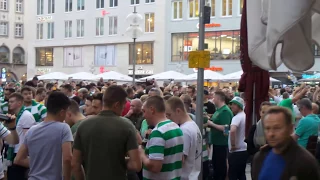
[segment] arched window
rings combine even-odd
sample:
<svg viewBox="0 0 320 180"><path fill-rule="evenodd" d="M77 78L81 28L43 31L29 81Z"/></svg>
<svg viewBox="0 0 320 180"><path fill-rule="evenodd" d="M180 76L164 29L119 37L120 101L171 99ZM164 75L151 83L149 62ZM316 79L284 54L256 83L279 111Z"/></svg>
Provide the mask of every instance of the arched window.
<svg viewBox="0 0 320 180"><path fill-rule="evenodd" d="M0 63L9 63L9 53L10 55L9 51L9 48L7 46L3 45L1 46L0 47Z"/></svg>
<svg viewBox="0 0 320 180"><path fill-rule="evenodd" d="M314 56L320 56L320 46L315 43L313 44Z"/></svg>
<svg viewBox="0 0 320 180"><path fill-rule="evenodd" d="M22 64L26 63L24 61L25 56L25 52L24 52L23 48L19 47L15 47L17 48L14 48L13 53L13 63L16 64Z"/></svg>

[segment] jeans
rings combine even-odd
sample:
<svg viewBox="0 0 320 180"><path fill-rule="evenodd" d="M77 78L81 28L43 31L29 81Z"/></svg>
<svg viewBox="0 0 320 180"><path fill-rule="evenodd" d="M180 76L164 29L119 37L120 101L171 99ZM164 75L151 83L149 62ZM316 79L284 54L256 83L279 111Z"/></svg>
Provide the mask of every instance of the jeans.
<svg viewBox="0 0 320 180"><path fill-rule="evenodd" d="M17 165L13 164L13 165L8 167L7 176L8 178L6 179L11 180L25 180L29 179L27 177L27 171L28 169L24 167Z"/></svg>
<svg viewBox="0 0 320 180"><path fill-rule="evenodd" d="M229 170L228 172L229 180L246 180L246 175L245 173L248 156L248 155L247 151L239 151L241 152L237 152L229 153L228 161L229 165Z"/></svg>
<svg viewBox="0 0 320 180"><path fill-rule="evenodd" d="M212 158L213 174L214 180L224 180L226 179L227 169L227 156L228 146L214 145L212 147Z"/></svg>

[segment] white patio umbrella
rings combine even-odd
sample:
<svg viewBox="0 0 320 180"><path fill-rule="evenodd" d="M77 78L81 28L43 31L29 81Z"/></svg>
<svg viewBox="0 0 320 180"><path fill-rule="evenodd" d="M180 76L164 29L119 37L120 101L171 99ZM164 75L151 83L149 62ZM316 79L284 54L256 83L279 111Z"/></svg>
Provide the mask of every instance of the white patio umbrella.
<svg viewBox="0 0 320 180"><path fill-rule="evenodd" d="M156 80L174 80L182 78L186 76L187 75L174 71L167 71L165 72L164 72L157 74L145 77L140 79L142 81L155 79Z"/></svg>
<svg viewBox="0 0 320 180"><path fill-rule="evenodd" d="M208 81L212 80L213 81L218 81L222 80L223 76L222 74L209 70L205 70L204 73L204 80ZM198 73L194 73L192 74L191 74L181 78L177 78L176 80L185 81L197 81L197 79Z"/></svg>
<svg viewBox="0 0 320 180"><path fill-rule="evenodd" d="M103 80L112 80L124 82L132 82L133 78L129 76L113 71L109 71L101 74L99 74L95 76L97 80L98 79L103 78Z"/></svg>
<svg viewBox="0 0 320 180"><path fill-rule="evenodd" d="M68 80L68 75L64 73L60 72L51 72L53 73L44 74L46 75L38 76L39 81L40 80Z"/></svg>
<svg viewBox="0 0 320 180"><path fill-rule="evenodd" d="M222 81L226 82L230 82L239 81L241 78L242 73L243 75L243 71L239 71L225 75L224 76L222 80ZM270 77L270 82L280 82L279 80L275 79Z"/></svg>
<svg viewBox="0 0 320 180"><path fill-rule="evenodd" d="M68 75L68 79L69 78L73 80L82 80L91 81L95 81L97 80L96 75L92 74L93 73L83 72L78 72L80 73L76 73Z"/></svg>

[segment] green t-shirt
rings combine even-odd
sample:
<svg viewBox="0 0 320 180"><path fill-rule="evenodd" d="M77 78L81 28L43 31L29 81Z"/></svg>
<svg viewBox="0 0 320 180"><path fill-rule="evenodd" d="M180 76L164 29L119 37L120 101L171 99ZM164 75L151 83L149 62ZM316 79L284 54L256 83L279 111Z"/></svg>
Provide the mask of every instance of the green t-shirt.
<svg viewBox="0 0 320 180"><path fill-rule="evenodd" d="M145 138L145 133L148 129L148 125L146 120L143 120L141 126L140 133L143 138Z"/></svg>
<svg viewBox="0 0 320 180"><path fill-rule="evenodd" d="M220 108L216 110L211 119L212 122L218 125L230 125L231 121L233 117L233 114L229 107L226 105L225 105ZM228 145L228 136L225 136L223 132L214 128L211 128L211 140L213 145Z"/></svg>
<svg viewBox="0 0 320 180"><path fill-rule="evenodd" d="M80 121L79 121L72 126L71 129L72 134L75 135L75 133L76 133L78 128L82 121L81 119Z"/></svg>
<svg viewBox="0 0 320 180"><path fill-rule="evenodd" d="M308 138L311 136L319 134L318 133L318 129L320 122L320 120L318 116L314 114L310 114L300 120L296 129L295 134L299 136L298 141L297 141L299 145L305 148L306 148L308 142Z"/></svg>
<svg viewBox="0 0 320 180"><path fill-rule="evenodd" d="M282 100L279 104L279 106L284 107L285 107L291 110L292 113L293 111L293 106L292 99L289 98L287 99Z"/></svg>
<svg viewBox="0 0 320 180"><path fill-rule="evenodd" d="M282 100L279 104L279 106L287 108L291 111L292 115L292 120L294 124L295 122L295 115L294 113L292 100L293 99L290 98Z"/></svg>

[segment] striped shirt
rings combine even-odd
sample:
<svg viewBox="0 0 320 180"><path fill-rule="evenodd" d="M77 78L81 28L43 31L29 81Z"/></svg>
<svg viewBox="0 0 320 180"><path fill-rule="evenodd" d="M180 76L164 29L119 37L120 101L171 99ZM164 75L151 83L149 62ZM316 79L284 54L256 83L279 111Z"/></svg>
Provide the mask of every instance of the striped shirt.
<svg viewBox="0 0 320 180"><path fill-rule="evenodd" d="M4 139L4 138L10 134L10 130L9 132L8 130L1 122L0 125L0 138Z"/></svg>
<svg viewBox="0 0 320 180"><path fill-rule="evenodd" d="M32 114L34 118L37 123L41 122L46 116L47 114L47 110L45 106L41 104L36 102L37 101L32 100L32 105L24 108L26 108L26 110L27 110Z"/></svg>
<svg viewBox="0 0 320 180"><path fill-rule="evenodd" d="M178 125L168 119L157 124L151 133L145 151L150 160L162 160L162 167L160 173L153 173L147 170L145 166L143 168L143 179L146 180L152 179L163 180L181 180L182 167L183 147L183 134L181 130Z"/></svg>
<svg viewBox="0 0 320 180"><path fill-rule="evenodd" d="M9 113L8 112L8 102L4 101L4 99L1 99L0 102L0 113L5 114Z"/></svg>

